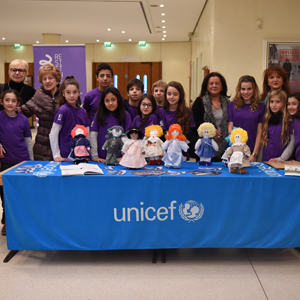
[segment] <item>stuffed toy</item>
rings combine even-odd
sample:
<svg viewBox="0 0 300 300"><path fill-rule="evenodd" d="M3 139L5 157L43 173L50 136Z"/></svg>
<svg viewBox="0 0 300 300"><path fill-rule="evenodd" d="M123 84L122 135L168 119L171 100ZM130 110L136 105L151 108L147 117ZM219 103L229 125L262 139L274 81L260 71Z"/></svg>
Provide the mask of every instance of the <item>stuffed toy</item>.
<svg viewBox="0 0 300 300"><path fill-rule="evenodd" d="M144 143L142 139L143 138L143 134L138 127L131 127L127 133L126 134L129 139L124 144L122 149L122 153L124 154L120 162L120 165L127 167L131 169L138 169L143 167L148 164L147 163L142 153L143 151L143 145Z"/></svg>
<svg viewBox="0 0 300 300"><path fill-rule="evenodd" d="M70 151L69 158L76 164L80 163L82 162L87 163L90 158L90 152L89 152L91 148L90 143L87 138L88 134L88 130L85 126L81 125L77 125L72 129L71 133L72 139L70 143L71 153Z"/></svg>
<svg viewBox="0 0 300 300"><path fill-rule="evenodd" d="M104 137L106 137L106 141L102 147L103 150L107 150L107 153L105 163L107 165L115 165L119 164L117 158L124 144L121 138L121 136L125 135L124 133L124 129L120 126L112 126L112 127L108 129L108 134Z"/></svg>
<svg viewBox="0 0 300 300"><path fill-rule="evenodd" d="M164 151L162 148L163 143L161 139L160 138L163 134L163 130L161 126L157 125L152 125L145 128L145 135L147 139L144 145L144 149L146 161L151 165L158 165L163 164L162 160L163 154L164 156Z"/></svg>
<svg viewBox="0 0 300 300"><path fill-rule="evenodd" d="M227 152L227 156L229 159L228 165L229 169L229 171L233 173L237 173L238 170L240 174L244 174L248 171L244 168L246 167L250 167L251 165L249 161L249 157L251 154L250 148L246 145L246 143L248 139L248 135L246 131L240 128L238 128L232 131L230 140L233 144L229 147Z"/></svg>
<svg viewBox="0 0 300 300"><path fill-rule="evenodd" d="M215 151L218 151L218 147L217 143L213 140L213 138L216 134L216 130L213 124L209 123L202 123L197 130L199 135L201 138L196 142L195 147L195 153L200 157L200 161L196 162L200 165L207 165L205 166L211 165L211 158L215 156Z"/></svg>
<svg viewBox="0 0 300 300"><path fill-rule="evenodd" d="M170 126L169 131L165 134L166 140L163 144L162 147L166 152L162 160L163 160L166 167L171 168L181 168L181 164L186 161L185 160L183 156L182 151L187 151L189 147L186 142L186 138L182 133L182 129L180 125L178 124L174 124Z"/></svg>

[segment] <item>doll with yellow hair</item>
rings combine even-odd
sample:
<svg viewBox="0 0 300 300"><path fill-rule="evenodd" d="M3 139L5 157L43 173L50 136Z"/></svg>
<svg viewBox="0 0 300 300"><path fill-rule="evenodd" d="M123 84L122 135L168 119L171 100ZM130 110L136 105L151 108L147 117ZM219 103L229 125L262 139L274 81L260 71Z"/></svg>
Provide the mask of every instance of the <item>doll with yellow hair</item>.
<svg viewBox="0 0 300 300"><path fill-rule="evenodd" d="M201 138L196 142L195 147L195 153L200 157L200 161L196 162L200 165L207 165L205 166L211 165L211 158L215 156L215 151L218 151L218 145L213 139L213 138L216 134L216 130L213 124L207 122L201 124L198 129L198 133Z"/></svg>
<svg viewBox="0 0 300 300"><path fill-rule="evenodd" d="M233 144L229 148L227 152L227 156L229 159L228 168L229 166L229 171L233 173L237 173L238 170L240 174L244 174L248 171L244 168L246 167L250 167L251 165L249 161L249 157L251 154L250 148L248 147L246 143L248 139L248 135L246 131L241 128L236 128L238 129L233 130L231 134L230 140Z"/></svg>
<svg viewBox="0 0 300 300"><path fill-rule="evenodd" d="M163 134L163 130L161 126L157 125L152 125L145 128L145 137L146 135L147 139L145 142L144 147L145 157L148 164L154 165L158 165L163 164L162 159L164 152L162 148L163 143L161 139L160 138Z"/></svg>
<svg viewBox="0 0 300 300"><path fill-rule="evenodd" d="M180 125L178 124L174 124L170 126L169 131L165 134L166 140L163 144L162 147L166 152L162 160L163 160L166 167L171 168L181 168L181 164L186 161L185 160L182 151L186 152L189 148L189 147L186 142L186 138L182 133L182 129Z"/></svg>

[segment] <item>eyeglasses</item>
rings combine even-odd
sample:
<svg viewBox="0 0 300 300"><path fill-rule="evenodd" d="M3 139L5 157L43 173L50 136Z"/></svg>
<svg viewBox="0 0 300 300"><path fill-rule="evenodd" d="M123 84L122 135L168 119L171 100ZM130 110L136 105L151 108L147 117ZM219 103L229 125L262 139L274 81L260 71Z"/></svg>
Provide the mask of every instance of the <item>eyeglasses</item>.
<svg viewBox="0 0 300 300"><path fill-rule="evenodd" d="M48 81L52 81L56 78L50 76L48 77L46 77L42 78L42 82L46 82L48 79Z"/></svg>
<svg viewBox="0 0 300 300"><path fill-rule="evenodd" d="M19 72L18 73L22 74L26 72L26 70L22 69L10 69L11 72L15 73Z"/></svg>
<svg viewBox="0 0 300 300"><path fill-rule="evenodd" d="M141 103L144 108L149 107L149 108L153 106L151 105L153 104Z"/></svg>

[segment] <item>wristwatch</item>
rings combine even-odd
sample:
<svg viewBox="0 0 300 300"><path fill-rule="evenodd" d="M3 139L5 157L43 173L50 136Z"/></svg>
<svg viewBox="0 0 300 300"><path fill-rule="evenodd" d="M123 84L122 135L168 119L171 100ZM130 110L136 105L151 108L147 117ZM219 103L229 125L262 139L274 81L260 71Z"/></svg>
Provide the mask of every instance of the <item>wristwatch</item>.
<svg viewBox="0 0 300 300"><path fill-rule="evenodd" d="M252 155L254 158L257 158L258 156L259 155L253 152Z"/></svg>

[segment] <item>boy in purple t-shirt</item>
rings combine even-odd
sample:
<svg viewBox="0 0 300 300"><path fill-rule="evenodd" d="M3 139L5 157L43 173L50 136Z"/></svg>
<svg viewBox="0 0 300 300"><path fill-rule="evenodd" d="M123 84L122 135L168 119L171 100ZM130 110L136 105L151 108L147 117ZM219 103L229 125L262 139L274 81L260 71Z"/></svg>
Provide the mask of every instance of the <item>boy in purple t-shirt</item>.
<svg viewBox="0 0 300 300"><path fill-rule="evenodd" d="M127 86L128 100L123 100L125 110L130 114L132 121L137 115L137 107L140 99L143 94L144 89L144 85L142 81L138 79L132 79L128 82Z"/></svg>
<svg viewBox="0 0 300 300"><path fill-rule="evenodd" d="M105 63L102 63L98 65L96 73L96 79L100 86L88 92L85 96L83 104L83 107L86 111L91 121L93 120L94 116L97 111L99 103L102 93L104 89L110 86L113 78L113 71L109 64Z"/></svg>
<svg viewBox="0 0 300 300"><path fill-rule="evenodd" d="M156 81L158 82L153 83L152 88L152 94L156 100L157 108L158 109L162 107L165 100L165 90L167 86L167 83L161 80Z"/></svg>

